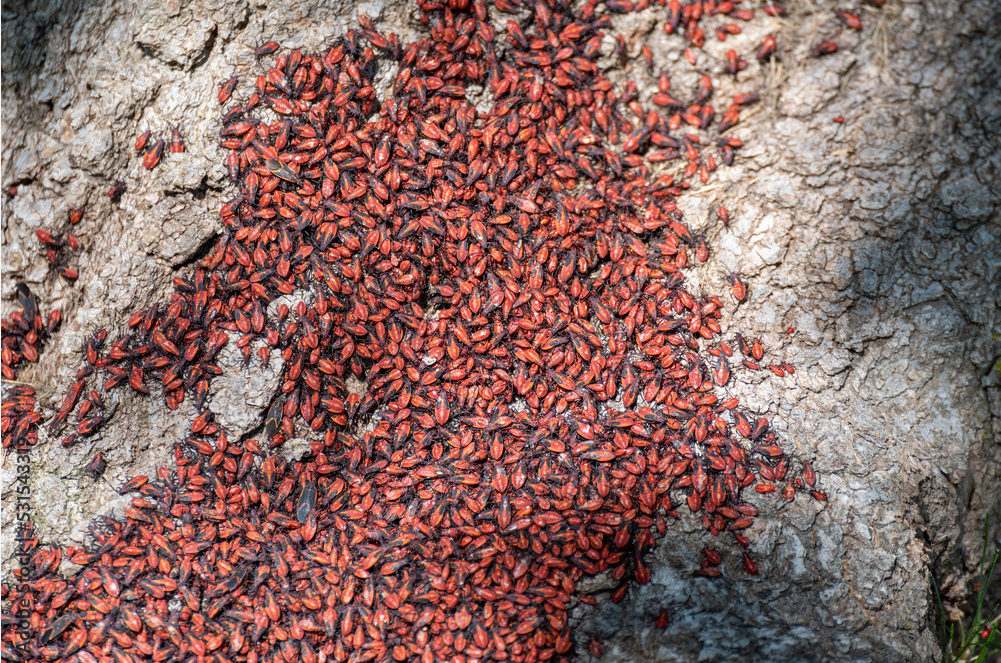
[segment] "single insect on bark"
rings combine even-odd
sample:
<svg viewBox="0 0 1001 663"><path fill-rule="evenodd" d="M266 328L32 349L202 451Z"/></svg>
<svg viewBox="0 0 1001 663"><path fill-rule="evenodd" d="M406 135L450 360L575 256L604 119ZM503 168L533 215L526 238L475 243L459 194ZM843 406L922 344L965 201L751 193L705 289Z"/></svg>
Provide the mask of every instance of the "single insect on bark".
<svg viewBox="0 0 1001 663"><path fill-rule="evenodd" d="M90 460L87 464L86 470L95 480L103 475L107 467L107 463L102 453L98 451Z"/></svg>
<svg viewBox="0 0 1001 663"><path fill-rule="evenodd" d="M804 460L803 465L803 480L811 487L815 486L816 480L816 475L810 464Z"/></svg>
<svg viewBox="0 0 1001 663"><path fill-rule="evenodd" d="M275 436L281 428L283 414L284 404L281 399L276 399L270 406L267 412L264 423L265 427L265 435L270 438Z"/></svg>
<svg viewBox="0 0 1001 663"><path fill-rule="evenodd" d="M126 185L124 181L118 181L108 192L108 196L113 203L117 203L120 199L122 195L126 190Z"/></svg>
<svg viewBox="0 0 1001 663"><path fill-rule="evenodd" d="M861 30L863 26L861 19L856 15L845 10L841 9L833 9L835 15L849 28L855 30Z"/></svg>
<svg viewBox="0 0 1001 663"><path fill-rule="evenodd" d="M146 170L151 170L159 164L164 148L164 141L160 138L147 150L143 158L143 165Z"/></svg>
<svg viewBox="0 0 1001 663"><path fill-rule="evenodd" d="M280 47L278 43L274 41L269 41L254 50L254 55L257 57L261 57L275 53Z"/></svg>
<svg viewBox="0 0 1001 663"><path fill-rule="evenodd" d="M183 139L178 126L173 126L171 132L171 136L170 151L172 154L183 153L185 150Z"/></svg>
<svg viewBox="0 0 1001 663"><path fill-rule="evenodd" d="M728 275L727 279L731 287L731 293L737 301L742 301L746 297L747 291L746 285L739 275L733 272Z"/></svg>
<svg viewBox="0 0 1001 663"><path fill-rule="evenodd" d="M819 56L829 55L838 51L838 45L836 42L828 40L817 44L812 49L814 55Z"/></svg>
<svg viewBox="0 0 1001 663"><path fill-rule="evenodd" d="M771 59L776 51L777 41L773 35L767 35L762 41L756 52L755 56L758 61L764 63Z"/></svg>
<svg viewBox="0 0 1001 663"><path fill-rule="evenodd" d="M669 625L672 620L670 613L666 610L661 610L658 614L655 622L658 628L664 629Z"/></svg>
<svg viewBox="0 0 1001 663"><path fill-rule="evenodd" d="M228 101L239 81L239 77L231 77L220 89L218 95L218 101L221 105ZM224 120L223 125L228 123Z"/></svg>

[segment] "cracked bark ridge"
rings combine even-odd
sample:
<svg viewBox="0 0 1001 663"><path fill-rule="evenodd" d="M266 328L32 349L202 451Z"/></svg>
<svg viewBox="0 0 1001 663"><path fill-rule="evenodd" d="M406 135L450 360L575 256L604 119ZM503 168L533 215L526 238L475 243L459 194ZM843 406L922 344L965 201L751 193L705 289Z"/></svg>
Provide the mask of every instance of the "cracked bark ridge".
<svg viewBox="0 0 1001 663"><path fill-rule="evenodd" d="M770 22L755 22L722 45L711 40L697 65L719 74L728 47L748 55L769 31L779 37L778 59L763 69L749 56L750 69L733 79L733 91L760 93L764 99L734 132L746 141L736 163L678 201L692 227L710 236L713 258L690 278L712 293L726 292L724 276L732 270L746 276L751 295L723 320L749 337L761 337L770 356L797 366L792 377L743 372L733 391L750 407L769 414L787 449L812 462L830 499L825 506L803 498L780 508L777 500L750 494L762 513L749 534L760 575L743 573L739 552L723 544L723 578L691 578L708 535L688 516L673 524L650 558L652 581L613 605L605 578L580 585L600 599L596 608L581 604L574 613L578 655L586 660L589 635L602 641L605 661L773 660L930 661L939 657L931 574L940 579L948 600L959 605L972 585L984 513L1001 516L1001 309L1001 92L1001 23L990 0L925 3L891 0L879 10L862 7L863 32L840 28L827 1ZM219 231L217 210L231 195L216 145L219 126L218 85L237 74L245 92L259 73L252 50L269 39L314 52L353 24L356 10L409 41L421 29L408 5L338 2L137 2L132 5L67 1L5 5L3 19L3 186L20 188L3 206L3 314L13 309L13 282L25 280L47 309L62 307L64 325L21 379L34 385L49 416L80 368L82 339L98 328L120 329L130 312L167 298L173 276L186 273ZM110 487L171 464L171 451L194 415L190 400L171 413L156 393L143 400L123 391L117 415L97 438L67 450L43 435L32 453L32 510L43 537L78 544L94 515L119 513L126 504ZM271 377L236 367L212 386L211 410L236 431L257 427L278 385L281 358L273 357ZM663 8L615 18L634 56L646 42L677 85L692 87L698 76L680 59L679 37L663 35ZM50 273L33 235L35 229L66 230L69 211L87 204L74 285ZM188 149L146 172L131 148L135 137L147 128L167 139L172 124L180 124ZM605 64L623 66L648 101L656 85L635 58L620 63L609 57ZM82 467L97 450L108 458L107 482L88 477ZM828 58L809 57L813 43L836 39L842 48ZM118 178L128 182L128 193L115 205L104 194ZM9 500L15 461L3 459L4 501ZM710 213L723 203L734 221L727 230ZM653 624L661 608L673 613L673 623L663 631ZM11 540L12 512L3 510L3 539ZM290 440L285 453L299 453L306 443Z"/></svg>

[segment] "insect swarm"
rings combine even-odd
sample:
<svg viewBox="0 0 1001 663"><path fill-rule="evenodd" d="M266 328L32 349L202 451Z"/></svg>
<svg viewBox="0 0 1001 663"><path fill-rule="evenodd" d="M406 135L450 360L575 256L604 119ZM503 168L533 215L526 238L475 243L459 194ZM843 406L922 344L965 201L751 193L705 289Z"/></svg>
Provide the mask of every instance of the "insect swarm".
<svg viewBox="0 0 1001 663"><path fill-rule="evenodd" d="M2 411L0 418L0 429L3 448L23 452L38 442L37 426L42 418L37 406L35 389L28 385L16 382L19 368L24 362L35 363L47 338L58 329L61 321L61 311L57 308L44 317L40 310L38 299L25 283L19 281L15 286L15 292L20 311L14 310L0 324L2 335L0 346L3 379L15 383L7 385L3 392Z"/></svg>
<svg viewBox="0 0 1001 663"><path fill-rule="evenodd" d="M720 297L695 296L684 288L689 256L708 258L708 246L687 227L675 201L693 177L708 178L717 161L730 163L742 142L718 134L735 125L749 97L731 100L720 117L704 108L720 94L703 80L697 113L662 97L661 112L636 113L637 99L616 96L594 63L611 20L586 6L534 3L532 16L496 35L490 20L516 4L450 6L424 2L429 35L404 47L365 18L324 53L284 52L272 41L255 52L265 64L240 112L226 111L219 142L237 191L220 210L221 238L194 269L174 278L171 299L133 313L122 332L95 335L83 349L93 374L81 377L94 395L75 405L78 437L95 433L102 390L131 389L176 409L190 398L197 413L175 451L175 468L126 484L131 505L90 550L74 550L70 560L85 567L73 583L54 572L46 546L30 579L7 591L13 604L39 606L42 593L54 598L27 629L11 629L3 639L69 655L152 661L214 654L232 660L442 660L504 656L516 661L559 659L574 648L567 615L579 579L606 571L618 584L611 599L624 600L630 583L651 581L645 555L682 508L693 512L708 532L744 547L756 510L741 499L742 491L778 482L796 497L793 470L767 420L747 416L717 393L731 378ZM212 380L222 372L217 355L229 343L251 364L258 345L282 354L280 393L262 414L267 443L232 438L205 407ZM377 106L372 73L377 53L400 60L390 96ZM310 453L294 461L265 448L292 436L309 439ZM484 86L493 95L489 109L481 111L465 98L469 86ZM650 162L681 164L684 177L653 178ZM697 574L720 576L720 555L714 549ZM272 307L279 297L308 291L312 300ZM682 134L682 127L717 133L712 140ZM735 51L728 64L734 74L747 64ZM762 359L756 340L743 354ZM217 97L225 104L235 92L235 83ZM613 11L635 10L631 2L616 2Z"/></svg>

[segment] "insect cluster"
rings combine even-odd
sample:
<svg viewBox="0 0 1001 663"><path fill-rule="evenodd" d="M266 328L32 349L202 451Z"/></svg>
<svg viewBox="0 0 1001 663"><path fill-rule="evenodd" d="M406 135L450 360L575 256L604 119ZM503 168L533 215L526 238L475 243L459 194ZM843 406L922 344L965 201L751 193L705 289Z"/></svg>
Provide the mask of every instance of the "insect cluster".
<svg viewBox="0 0 1001 663"><path fill-rule="evenodd" d="M224 235L190 276L177 277L171 301L134 313L125 334L110 342L104 329L86 342L84 368L49 427L55 435L75 410L77 426L63 444L95 434L110 414L94 381L164 398L171 409L190 397L199 412L170 469L131 480L122 492L135 493L124 519L94 526L95 545L86 550L39 546L2 599L31 617L3 634L4 653L46 660L389 661L496 660L537 661L569 656L574 645L567 616L580 578L606 572L619 583L610 600L623 600L631 581L650 582L645 556L682 508L696 514L708 531L744 546L757 509L740 498L745 489L777 493L788 500L815 487L815 473L792 465L766 420L743 412L737 399L725 396L735 350L721 336L722 300L686 291L684 271L691 255L705 261L709 248L685 224L674 200L696 175L705 180L719 160L729 164L741 141L722 134L736 123L743 96L716 123L707 76L689 103L660 98L667 115L643 108L633 86L620 96L595 64L611 19L587 2L578 10L559 0L469 2L419 4L430 35L405 47L365 19L324 54L280 53L242 104L225 113L220 134L237 195L220 210ZM273 348L281 352L283 380L265 423L266 442L229 439L206 407L220 349L234 342L248 363L268 363ZM753 19L732 3L693 2L673 19L697 47L703 20ZM378 101L373 81L377 50L400 64L389 98ZM292 461L269 451L294 435L310 439L311 453ZM748 363L762 361L763 348L738 336L736 347ZM486 86L493 99L482 111L465 98L470 86ZM708 548L699 576L720 575L721 556ZM64 556L85 568L70 579L56 573ZM506 35L497 36L489 13L508 13ZM641 10L649 3L607 3L611 11ZM235 78L220 90L220 102L239 92ZM352 378L365 382L362 394L347 388ZM656 163L680 166L677 180ZM744 568L756 574L756 563L745 553Z"/></svg>
<svg viewBox="0 0 1001 663"><path fill-rule="evenodd" d="M861 19L857 14L842 8L835 8L832 11L835 16L846 28L860 32L863 28L863 23ZM833 40L825 40L814 45L812 49L813 54L817 56L823 56L832 54L837 52L839 47L838 41ZM864 0L867 4L878 7L884 5L886 0Z"/></svg>
<svg viewBox="0 0 1001 663"><path fill-rule="evenodd" d="M40 312L37 298L24 283L18 283L16 287L17 297L21 310L12 312L0 325L2 329L2 375L5 380L15 381L17 377L17 368L24 361L32 363L37 362L40 349L46 338L56 331L61 321L61 310L55 309L46 317ZM0 422L3 448L23 451L37 442L37 425L42 416L37 410L34 389L26 384L5 385Z"/></svg>
<svg viewBox="0 0 1001 663"><path fill-rule="evenodd" d="M61 310L55 309L46 317L40 312L38 299L25 283L18 282L15 288L20 311L13 311L2 323L2 375L5 380L16 381L17 368L22 361L37 362L41 347L46 339L57 330L61 321ZM3 448L24 451L37 442L36 428L42 416L36 409L35 390L28 385L18 384L4 389L0 426L3 436ZM86 208L78 208L70 213L68 220L70 225L65 238L54 236L49 230L38 228L35 236L45 249L48 262L62 276L71 281L77 280L78 272L66 264L68 253L79 249L79 242L72 228L81 222Z"/></svg>
<svg viewBox="0 0 1001 663"><path fill-rule="evenodd" d="M79 241L71 226L66 233L65 238L61 236L54 236L49 230L42 228L36 229L36 238L44 248L50 264L60 275L71 281L78 279L78 271L66 264L69 252L79 250ZM69 216L69 222L72 227L78 224L83 219L85 208L79 208L71 212Z"/></svg>

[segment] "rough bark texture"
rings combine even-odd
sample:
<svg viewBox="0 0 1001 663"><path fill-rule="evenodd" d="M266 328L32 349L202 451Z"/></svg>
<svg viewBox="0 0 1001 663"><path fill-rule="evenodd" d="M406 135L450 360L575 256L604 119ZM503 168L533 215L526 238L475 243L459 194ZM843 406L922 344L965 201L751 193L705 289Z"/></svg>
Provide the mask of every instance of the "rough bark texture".
<svg viewBox="0 0 1001 663"><path fill-rule="evenodd" d="M796 8L788 18L757 21L741 35L708 47L698 66L720 73L728 47L748 55L765 33L778 34L779 60L763 68L755 62L733 81L733 90L760 93L763 101L735 132L746 141L736 164L678 201L690 225L709 235L715 254L693 277L708 292L723 293L725 273L739 271L750 284L750 297L725 318L730 330L762 338L769 355L796 365L794 377L744 372L734 391L748 406L770 416L787 449L813 462L830 500L825 504L751 497L763 512L750 533L760 575L743 574L739 553L725 547L724 576L713 580L690 577L709 534L685 518L671 527L651 559L652 581L616 605L606 600L611 584L600 577L586 584L600 604L576 609L578 653L592 634L603 643L606 661L770 660L931 661L941 656L931 575L938 577L950 602L965 600L978 557L983 514L1001 515L1001 206L1001 18L992 0L920 2L892 0L880 9L860 7L865 29L857 34L840 26L826 1ZM251 51L268 39L315 52L364 12L407 42L422 28L410 5L212 0L122 3L57 0L3 8L3 186L20 185L3 210L3 312L13 309L13 282L23 280L38 294L44 310L61 306L65 322L37 364L21 372L52 412L80 365L83 338L99 327L119 328L131 311L167 297L174 274L186 272L218 231L217 209L231 195L216 145L220 112L215 96L220 83L237 74L245 91L259 72ZM67 450L43 436L32 453L33 515L43 537L79 544L92 517L122 509L123 501L110 486L170 464L172 447L193 416L189 403L170 413L159 399L123 395L117 416L96 440ZM240 374L235 356L230 376L214 384L210 408L236 430L256 428L277 385L280 357L271 375ZM634 56L645 42L678 85L686 85L680 38L663 35L663 8L616 18ZM69 211L86 204L76 284L51 274L33 236L35 229L65 230ZM166 134L171 123L182 126L188 151L147 172L130 147L147 127ZM82 466L99 450L109 461L108 482L87 477ZM654 82L635 58L624 70L648 97ZM842 46L832 57L810 57L811 45L832 37ZM128 182L128 193L114 206L104 193L119 178ZM727 205L734 221L725 229L709 210ZM15 464L8 456L2 465L6 501ZM661 608L674 614L667 630L653 626ZM3 515L3 540L12 540L10 509Z"/></svg>

